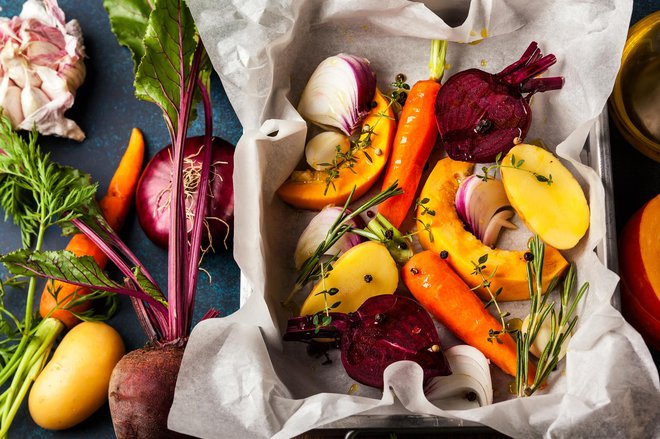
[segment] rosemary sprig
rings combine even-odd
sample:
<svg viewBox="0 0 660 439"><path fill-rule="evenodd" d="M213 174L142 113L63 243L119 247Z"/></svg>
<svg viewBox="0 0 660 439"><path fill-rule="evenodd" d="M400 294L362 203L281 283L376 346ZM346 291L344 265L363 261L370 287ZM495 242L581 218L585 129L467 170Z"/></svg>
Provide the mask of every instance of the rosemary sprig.
<svg viewBox="0 0 660 439"><path fill-rule="evenodd" d="M549 186L553 184L553 179L552 174L548 174L548 176L543 175L527 169L521 168L525 161L523 159L517 160L513 153L510 160L510 164L505 164L501 162L502 156L501 152L497 154L494 165L484 166L482 168L483 175L476 175L484 181L495 179L497 171L502 168L506 168L517 169L532 174L538 182L545 183ZM491 171L494 174L491 176Z"/></svg>
<svg viewBox="0 0 660 439"><path fill-rule="evenodd" d="M344 205L340 214L329 229L324 240L320 243L315 251L303 264L295 283L294 287L282 304L286 307L291 308L295 296L305 285L314 280L321 278L322 273L328 270L331 265L338 257L338 255L331 256L329 261L323 262L322 259L326 252L346 233L352 230L350 223L351 220L372 207L392 197L403 193L402 189L398 187L398 181L395 181L392 185L382 192L376 195L354 210L348 212L348 207L355 191L354 187Z"/></svg>
<svg viewBox="0 0 660 439"><path fill-rule="evenodd" d="M516 393L520 397L531 395L542 386L559 361L561 349L577 323L578 316L574 316L578 304L588 290L588 283L584 283L572 299L571 297L576 285L576 271L575 264L571 264L563 283L563 287L560 293L560 303L559 312L555 311L554 302L548 303L549 292L555 288L558 282L557 278L553 278L548 288L544 291L542 283L543 278L542 274L545 246L538 236L534 236L530 241L529 246L531 256L526 257L528 282L530 294L530 311L528 327L525 331L520 331L517 338L518 364L515 382ZM537 336L545 320L550 315L551 327L550 338L539 359L536 368L536 372L532 384L529 384L529 351Z"/></svg>

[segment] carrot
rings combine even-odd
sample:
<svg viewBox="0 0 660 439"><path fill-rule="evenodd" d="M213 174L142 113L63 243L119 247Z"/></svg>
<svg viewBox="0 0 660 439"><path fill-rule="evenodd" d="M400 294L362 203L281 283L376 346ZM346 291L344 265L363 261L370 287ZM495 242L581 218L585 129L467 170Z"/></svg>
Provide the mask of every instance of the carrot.
<svg viewBox="0 0 660 439"><path fill-rule="evenodd" d="M103 216L110 226L116 231L120 230L128 213L133 195L141 172L144 155L144 142L142 134L138 129L134 128L132 132L128 147L121 160L110 183L107 193L99 203ZM41 318L52 317L62 321L69 330L81 321L73 314L83 312L91 307L91 302L85 302L67 309L67 305L74 297L89 294L90 290L62 282L54 281L47 284L41 296L40 307ZM102 269L109 259L85 234L79 233L72 237L65 249L79 256L91 256Z"/></svg>
<svg viewBox="0 0 660 439"><path fill-rule="evenodd" d="M444 62L446 50L446 41L433 40L430 65L432 78L419 81L413 85L401 112L390 159L387 166L383 183L383 190L397 181L405 193L389 199L380 204L379 211L394 227L399 228L408 214L414 199L426 163L435 145L438 134L438 130L435 118L435 105L436 97L441 86L440 81L444 71Z"/></svg>
<svg viewBox="0 0 660 439"><path fill-rule="evenodd" d="M478 349L488 358L507 374L515 376L517 367L517 344L508 333L498 335L501 343L496 341L488 342L489 330L501 330L501 322L490 313L479 298L437 253L425 251L413 256L402 270L403 281L412 294L425 309L462 341ZM533 379L535 372L530 363L530 375Z"/></svg>

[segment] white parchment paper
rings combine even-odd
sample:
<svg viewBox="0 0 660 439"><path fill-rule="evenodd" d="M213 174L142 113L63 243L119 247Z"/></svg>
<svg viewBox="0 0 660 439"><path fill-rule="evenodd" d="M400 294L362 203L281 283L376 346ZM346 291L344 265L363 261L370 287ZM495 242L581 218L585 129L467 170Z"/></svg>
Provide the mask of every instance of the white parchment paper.
<svg viewBox="0 0 660 439"><path fill-rule="evenodd" d="M631 12L632 1L516 0L429 1L425 4L400 0L311 0L249 1L187 0L208 51L245 131L237 147L234 182L236 199L235 257L242 271L242 309L229 317L204 321L193 330L183 361L169 423L171 429L202 437L289 437L351 415L382 413L420 413L448 417L457 426L464 420L477 421L514 437L660 437L660 388L656 368L640 336L627 324L609 302L619 278L601 264L593 250L605 234L604 190L596 172L580 163L579 156L591 126L603 108L613 86ZM421 369L414 363L400 362L386 369L384 393L360 385L357 394L348 395L352 382L342 370L337 352L333 353L335 367L320 366L320 361L306 355L302 343L281 343L281 332L288 316L279 303L294 285L293 250L309 215L284 205L274 194L302 157L307 126L294 109L301 91L313 69L326 57L343 51L369 58L384 90L399 71L407 74L410 83L426 77L430 39L449 39L446 76L472 66L496 73L520 57L531 41L538 41L543 53L554 53L559 61L548 74L565 76L566 84L562 90L535 95L532 104L534 118L528 138L540 138L563 158L583 185L591 207L591 228L578 247L565 255L578 263L579 283L589 280L591 287L565 361L553 375L548 390L530 398L512 399L506 393L507 378L492 366L496 404L463 411L441 411L423 397ZM457 342L448 334L440 333L445 348Z"/></svg>

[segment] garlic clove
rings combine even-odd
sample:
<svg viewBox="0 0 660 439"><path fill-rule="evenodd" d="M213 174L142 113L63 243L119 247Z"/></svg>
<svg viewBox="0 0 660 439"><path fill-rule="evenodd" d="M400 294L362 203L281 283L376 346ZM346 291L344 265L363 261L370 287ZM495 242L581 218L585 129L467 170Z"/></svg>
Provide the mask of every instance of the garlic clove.
<svg viewBox="0 0 660 439"><path fill-rule="evenodd" d="M65 77L52 69L44 67L36 67L36 73L40 78L42 82L41 87L42 91L48 96L50 100L53 100L65 93L69 92L67 81Z"/></svg>
<svg viewBox="0 0 660 439"><path fill-rule="evenodd" d="M348 137L340 133L331 131L327 131L321 133L310 139L305 148L305 154L307 163L315 170L324 170L332 164L338 152L345 153L350 150L350 142Z"/></svg>
<svg viewBox="0 0 660 439"><path fill-rule="evenodd" d="M549 342L551 335L551 319L549 315L543 322L534 341L530 347L530 353L538 359ZM561 347L558 359L560 360L565 356L568 344L572 335L570 333ZM521 329L522 332L527 332L530 317L528 314L523 321Z"/></svg>
<svg viewBox="0 0 660 439"><path fill-rule="evenodd" d="M13 81L10 80L8 76L4 76L0 84L0 107L2 107L2 113L9 118L13 127L16 127L24 120L21 103L21 89L13 84Z"/></svg>
<svg viewBox="0 0 660 439"><path fill-rule="evenodd" d="M23 114L26 118L51 101L48 97L41 89L29 85L22 89L21 94L21 103Z"/></svg>

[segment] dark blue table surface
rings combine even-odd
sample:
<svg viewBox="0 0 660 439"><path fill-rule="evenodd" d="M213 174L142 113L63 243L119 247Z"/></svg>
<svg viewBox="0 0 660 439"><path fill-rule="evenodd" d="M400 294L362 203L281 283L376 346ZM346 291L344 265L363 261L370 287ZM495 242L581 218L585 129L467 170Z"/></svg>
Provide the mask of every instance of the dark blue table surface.
<svg viewBox="0 0 660 439"><path fill-rule="evenodd" d="M99 183L99 193L103 193L127 143L132 127L139 127L145 135L149 157L170 141L159 110L154 105L136 100L133 94L133 65L128 51L118 45L110 30L109 23L101 1L59 0L60 4L68 19L77 18L84 32L87 55L87 79L79 91L75 106L67 115L79 123L88 138L82 143L48 137L42 138L40 142L44 149L52 153L53 159L90 173ZM660 165L643 156L627 144L613 128L612 133L612 148L618 228L645 202L660 191ZM205 266L212 274L211 284L201 277L196 314L198 319L209 307L217 308L224 316L239 308L239 270L232 258L230 249L206 259ZM114 438L107 405L79 426L64 432L51 432L40 429L32 422L25 406L20 410L10 433L12 437ZM166 253L152 245L141 230L135 219L131 216L122 235L140 260L144 261L162 285L166 284ZM214 134L236 143L242 131L219 82L215 79L212 90L214 117ZM129 350L141 347L145 340L128 301L121 300L119 312L109 321L121 334ZM0 222L0 252L10 251L20 247L18 230L13 224ZM631 24L660 8L660 0L635 0ZM13 16L19 14L22 2L15 0L0 0L3 16ZM66 245L66 239L52 232L46 239L46 248L59 249ZM201 134L203 130L199 120L191 126L191 134ZM626 189L634 179L635 191L631 192Z"/></svg>

